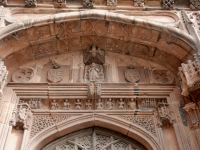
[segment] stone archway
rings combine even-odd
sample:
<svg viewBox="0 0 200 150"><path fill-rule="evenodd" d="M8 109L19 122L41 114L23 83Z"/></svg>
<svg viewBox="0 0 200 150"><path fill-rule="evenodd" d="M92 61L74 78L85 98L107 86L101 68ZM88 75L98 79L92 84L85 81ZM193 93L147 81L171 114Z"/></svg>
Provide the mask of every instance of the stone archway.
<svg viewBox="0 0 200 150"><path fill-rule="evenodd" d="M47 145L42 148L42 150L66 150L64 149L71 150L76 150L74 149L81 150L130 150L147 150L142 144L119 133L107 129L96 127L92 127L94 128L89 128L74 132L70 134L64 136L47 144Z"/></svg>

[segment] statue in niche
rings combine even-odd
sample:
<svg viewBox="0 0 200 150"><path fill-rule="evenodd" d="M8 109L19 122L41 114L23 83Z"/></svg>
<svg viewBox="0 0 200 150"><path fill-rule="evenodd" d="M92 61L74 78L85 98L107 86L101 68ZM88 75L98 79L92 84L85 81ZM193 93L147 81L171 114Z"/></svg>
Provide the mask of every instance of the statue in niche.
<svg viewBox="0 0 200 150"><path fill-rule="evenodd" d="M57 109L58 105L57 101L54 99L51 103L51 109L53 110Z"/></svg>
<svg viewBox="0 0 200 150"><path fill-rule="evenodd" d="M85 78L84 76L85 80L91 81L89 82L103 81L104 79L103 66L95 63L94 62L90 65L86 65L85 70Z"/></svg>
<svg viewBox="0 0 200 150"><path fill-rule="evenodd" d="M97 81L99 78L99 74L98 76L99 70L98 68L97 68L95 63L92 63L90 68L89 71L89 81Z"/></svg>
<svg viewBox="0 0 200 150"><path fill-rule="evenodd" d="M124 104L125 104L122 98L120 98L119 103L119 104L118 108L122 110L123 108L124 110Z"/></svg>
<svg viewBox="0 0 200 150"><path fill-rule="evenodd" d="M69 99L66 99L63 104L63 106L64 104L63 109L68 110L70 109L70 104L68 100Z"/></svg>
<svg viewBox="0 0 200 150"><path fill-rule="evenodd" d="M132 97L128 104L129 108L129 109L134 110L136 109L136 102Z"/></svg>
<svg viewBox="0 0 200 150"><path fill-rule="evenodd" d="M75 105L76 110L81 110L81 103L80 99L77 99Z"/></svg>
<svg viewBox="0 0 200 150"><path fill-rule="evenodd" d="M86 110L92 110L92 105L91 100L87 100L86 105Z"/></svg>
<svg viewBox="0 0 200 150"><path fill-rule="evenodd" d="M98 110L101 110L102 108L102 103L101 99L98 99L97 104L96 105Z"/></svg>
<svg viewBox="0 0 200 150"><path fill-rule="evenodd" d="M107 102L107 108L108 110L112 110L113 108L113 102L111 98L109 98L109 100Z"/></svg>

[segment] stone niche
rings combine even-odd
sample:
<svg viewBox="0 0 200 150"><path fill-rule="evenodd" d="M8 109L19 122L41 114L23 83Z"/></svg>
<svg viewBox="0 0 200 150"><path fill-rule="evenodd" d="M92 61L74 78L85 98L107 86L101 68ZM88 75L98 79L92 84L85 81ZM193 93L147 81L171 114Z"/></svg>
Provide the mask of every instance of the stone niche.
<svg viewBox="0 0 200 150"><path fill-rule="evenodd" d="M121 83L160 83L162 84L175 83L177 79L176 79L174 74L169 70L164 67L150 61L126 55L115 53L109 51L105 51L97 46L93 45L83 51L79 51L71 53L60 55L53 56L46 58L41 59L30 62L19 67L19 68L12 72L11 78L11 82L24 83L47 83L45 82L54 83L81 83L98 82Z"/></svg>

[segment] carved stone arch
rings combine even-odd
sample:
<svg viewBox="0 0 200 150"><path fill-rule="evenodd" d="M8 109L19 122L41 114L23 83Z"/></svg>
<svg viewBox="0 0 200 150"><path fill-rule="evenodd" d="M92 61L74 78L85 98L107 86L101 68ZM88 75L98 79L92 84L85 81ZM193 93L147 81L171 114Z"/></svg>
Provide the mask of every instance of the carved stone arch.
<svg viewBox="0 0 200 150"><path fill-rule="evenodd" d="M101 127L115 131L127 136L137 141L140 141L141 144L145 146L148 150L161 150L161 148L157 139L154 135L147 131L142 127L138 125L129 122L125 120L115 116L116 117L100 114L96 114L95 116L92 114L86 114L88 115L83 115L71 117L65 121L63 121L60 123L51 126L45 129L41 132L32 138L30 140L28 144L27 145L26 149L32 150L36 149L40 149L43 147L48 143L72 132L91 127L98 126L96 127Z"/></svg>

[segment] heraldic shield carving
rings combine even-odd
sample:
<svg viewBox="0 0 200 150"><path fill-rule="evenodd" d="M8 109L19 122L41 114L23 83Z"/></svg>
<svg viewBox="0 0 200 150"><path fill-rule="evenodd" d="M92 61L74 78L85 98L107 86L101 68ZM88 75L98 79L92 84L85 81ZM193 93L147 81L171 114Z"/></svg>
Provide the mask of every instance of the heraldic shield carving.
<svg viewBox="0 0 200 150"><path fill-rule="evenodd" d="M129 65L125 71L125 79L130 82L134 83L139 81L140 79L139 71L135 69L134 68L131 64L130 67Z"/></svg>
<svg viewBox="0 0 200 150"><path fill-rule="evenodd" d="M48 61L53 65L53 69L49 69L47 73L47 79L51 82L55 83L60 82L63 78L63 71L64 70L60 69L60 66L55 59L53 60Z"/></svg>

